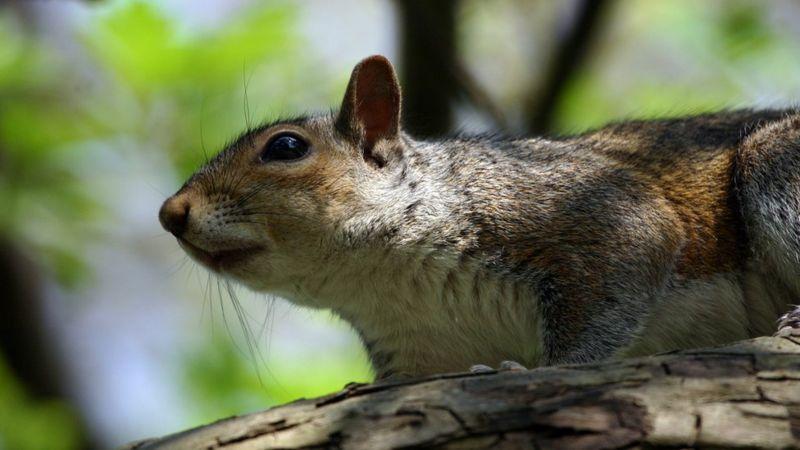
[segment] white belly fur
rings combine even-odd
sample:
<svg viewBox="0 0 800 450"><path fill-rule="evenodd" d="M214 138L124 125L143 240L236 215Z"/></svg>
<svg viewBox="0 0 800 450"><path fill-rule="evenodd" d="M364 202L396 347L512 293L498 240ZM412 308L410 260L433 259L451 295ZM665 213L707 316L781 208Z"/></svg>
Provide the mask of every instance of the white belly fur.
<svg viewBox="0 0 800 450"><path fill-rule="evenodd" d="M333 309L354 326L373 349L391 356L391 372L420 374L467 369L474 364L498 365L501 360L509 359L533 366L539 364L542 352L541 329L536 298L532 290L523 285L492 276L475 261L466 263L445 257L420 260L396 261L396 265L405 269L395 271L388 276L381 270L360 274L357 281L352 281L338 293L329 292L328 296L339 297Z"/></svg>

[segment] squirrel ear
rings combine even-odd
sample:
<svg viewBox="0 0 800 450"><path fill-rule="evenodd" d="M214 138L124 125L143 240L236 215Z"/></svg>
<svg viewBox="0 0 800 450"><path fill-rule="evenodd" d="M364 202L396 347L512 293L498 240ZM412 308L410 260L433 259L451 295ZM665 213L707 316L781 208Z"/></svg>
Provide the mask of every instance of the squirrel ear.
<svg viewBox="0 0 800 450"><path fill-rule="evenodd" d="M364 59L354 67L336 123L338 128L346 131L363 140L365 145L369 150L379 139L390 139L399 135L401 99L400 88L393 66L386 57L379 55L375 55Z"/></svg>

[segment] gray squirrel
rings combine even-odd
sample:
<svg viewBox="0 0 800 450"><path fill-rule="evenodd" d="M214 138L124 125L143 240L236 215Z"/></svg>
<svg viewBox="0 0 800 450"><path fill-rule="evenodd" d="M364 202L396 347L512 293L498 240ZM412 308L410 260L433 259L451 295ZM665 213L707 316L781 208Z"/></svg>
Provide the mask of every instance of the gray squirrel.
<svg viewBox="0 0 800 450"><path fill-rule="evenodd" d="M788 110L739 110L672 119L620 122L584 134L555 138L507 138L480 135L419 142L401 130L401 93L394 69L386 58L372 55L354 68L339 112L282 120L248 131L197 172L160 208L160 221L190 256L210 269L256 291L273 293L305 307L329 309L348 322L362 337L378 379L464 370L479 363L512 368L593 361L718 344L772 333L778 323L782 334L800 334L800 309L789 306L800 298L800 115Z"/></svg>

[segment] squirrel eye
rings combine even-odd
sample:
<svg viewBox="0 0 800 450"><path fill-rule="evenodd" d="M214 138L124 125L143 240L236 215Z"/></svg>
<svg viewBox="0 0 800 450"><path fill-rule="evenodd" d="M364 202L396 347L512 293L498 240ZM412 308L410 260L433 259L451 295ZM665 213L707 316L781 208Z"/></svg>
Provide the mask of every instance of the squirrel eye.
<svg viewBox="0 0 800 450"><path fill-rule="evenodd" d="M260 157L263 162L274 161L283 161L296 160L302 158L308 153L309 147L308 143L296 135L290 134L279 134L268 142Z"/></svg>

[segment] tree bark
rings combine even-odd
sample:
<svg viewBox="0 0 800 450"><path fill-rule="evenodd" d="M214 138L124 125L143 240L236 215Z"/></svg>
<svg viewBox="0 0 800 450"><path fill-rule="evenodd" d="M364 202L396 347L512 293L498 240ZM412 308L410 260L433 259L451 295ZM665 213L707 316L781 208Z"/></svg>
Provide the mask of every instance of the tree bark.
<svg viewBox="0 0 800 450"><path fill-rule="evenodd" d="M170 449L258 449L337 448L358 449L428 447L447 448L678 448L695 447L800 448L800 337L765 337L716 348L683 351L649 357L592 364L542 368L528 371L481 374L448 374L415 380L367 385L353 385L326 397L299 401L257 413L229 419L159 439L130 444L127 448L141 450Z"/></svg>

